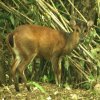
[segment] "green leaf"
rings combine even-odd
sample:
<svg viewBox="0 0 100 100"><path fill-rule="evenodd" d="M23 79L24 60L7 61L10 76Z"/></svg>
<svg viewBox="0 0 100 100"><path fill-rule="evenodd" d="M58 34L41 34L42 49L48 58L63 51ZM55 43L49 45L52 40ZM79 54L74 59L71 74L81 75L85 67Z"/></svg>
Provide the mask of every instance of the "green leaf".
<svg viewBox="0 0 100 100"><path fill-rule="evenodd" d="M15 22L14 18L11 14L10 19L10 20L13 26L14 26Z"/></svg>
<svg viewBox="0 0 100 100"><path fill-rule="evenodd" d="M32 81L30 82L29 83L29 84L38 88L42 93L46 93L47 92L43 89L44 88L37 83Z"/></svg>

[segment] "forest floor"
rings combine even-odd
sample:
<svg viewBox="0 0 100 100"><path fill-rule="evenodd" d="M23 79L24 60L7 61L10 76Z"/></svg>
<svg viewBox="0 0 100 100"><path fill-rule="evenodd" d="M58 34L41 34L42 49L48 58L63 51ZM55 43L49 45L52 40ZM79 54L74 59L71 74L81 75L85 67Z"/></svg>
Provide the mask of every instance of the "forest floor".
<svg viewBox="0 0 100 100"><path fill-rule="evenodd" d="M39 84L42 88L43 89L39 89L36 87L31 86L31 90L33 91L29 92L26 88L25 89L23 84L20 84L20 92L16 92L13 85L8 86L0 87L0 100L100 100L100 94L99 94L92 90L75 89L66 88L62 88L58 87L54 84L43 83L39 83Z"/></svg>

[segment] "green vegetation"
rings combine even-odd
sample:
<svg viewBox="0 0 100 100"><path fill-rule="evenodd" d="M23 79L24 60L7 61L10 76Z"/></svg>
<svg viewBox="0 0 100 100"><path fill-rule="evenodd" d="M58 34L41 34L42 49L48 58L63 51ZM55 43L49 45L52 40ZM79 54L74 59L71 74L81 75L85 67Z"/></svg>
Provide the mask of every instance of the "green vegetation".
<svg viewBox="0 0 100 100"><path fill-rule="evenodd" d="M100 80L100 74L99 76L100 70L100 1L88 0L86 2L82 0L32 0L0 0L0 39L2 40L3 48L0 49L2 54L0 58L0 64L2 64L0 67L4 68L5 75L7 74L9 76L8 66L10 66L11 60L11 56L8 51L5 43L6 35L11 32L16 27L22 24L37 24L39 25L51 27L59 30L59 29L63 30L67 32L72 31L70 30L69 21L70 19L74 19L78 21L80 23L85 23L89 20L93 20L94 24L93 28L89 31L91 32L85 37L83 42L79 44L79 45L71 54L71 55L64 57L64 61L62 62L64 74L64 81L67 82L74 87L79 87L79 86L83 87L87 89L92 88L94 84L98 83ZM53 73L51 67L51 66L48 61L46 61L44 67L40 69L41 61L37 59L35 63L37 67L35 75L32 75L32 80L34 76L36 79L41 80L44 82L49 82L54 81ZM33 64L31 64L28 68L29 72L31 72ZM29 74L26 72L28 78L30 79L28 76ZM40 77L38 79L38 73Z"/></svg>

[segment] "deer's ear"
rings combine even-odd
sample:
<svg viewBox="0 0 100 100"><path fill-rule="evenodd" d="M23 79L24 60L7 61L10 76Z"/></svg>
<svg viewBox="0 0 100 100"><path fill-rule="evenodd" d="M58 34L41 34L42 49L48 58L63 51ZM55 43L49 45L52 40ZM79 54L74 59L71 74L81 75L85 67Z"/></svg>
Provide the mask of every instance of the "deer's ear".
<svg viewBox="0 0 100 100"><path fill-rule="evenodd" d="M71 19L69 23L70 26L73 31L76 31L76 25L77 27L76 22L74 19Z"/></svg>
<svg viewBox="0 0 100 100"><path fill-rule="evenodd" d="M91 20L87 22L87 26L90 27L92 27L94 24L95 23Z"/></svg>
<svg viewBox="0 0 100 100"><path fill-rule="evenodd" d="M84 37L90 33L88 32L92 29L91 28L94 24L95 23L91 20L89 20L88 22L87 20L87 25L84 27L83 28Z"/></svg>
<svg viewBox="0 0 100 100"><path fill-rule="evenodd" d="M76 26L76 21L74 20L70 20L70 26L72 27Z"/></svg>

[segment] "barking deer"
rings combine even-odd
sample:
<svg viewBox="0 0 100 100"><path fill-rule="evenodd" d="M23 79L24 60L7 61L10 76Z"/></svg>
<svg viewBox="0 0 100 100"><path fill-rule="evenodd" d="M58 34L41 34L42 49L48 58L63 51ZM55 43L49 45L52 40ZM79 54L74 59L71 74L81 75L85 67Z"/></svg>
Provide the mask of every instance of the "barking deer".
<svg viewBox="0 0 100 100"><path fill-rule="evenodd" d="M80 33L84 34L85 33L80 30L82 30L75 22L72 26L73 32L72 32L69 34L68 34L65 32L60 31L50 28L42 26L34 25L21 25L15 29L12 33L8 34L7 39L7 44L10 51L11 52L12 52L14 59L13 58L13 63L11 67L11 72L14 82L16 91L19 91L19 88L18 83L16 79L16 73L18 72L20 76L24 82L28 90L30 90L30 88L27 84L27 80L25 75L24 72L26 68L26 67L31 61L35 59L36 56L40 56L50 60L52 64L55 77L55 81L57 85L60 85L61 81L61 57L64 55L68 54L76 47L79 42L80 38ZM86 31L85 32L86 34Z"/></svg>

